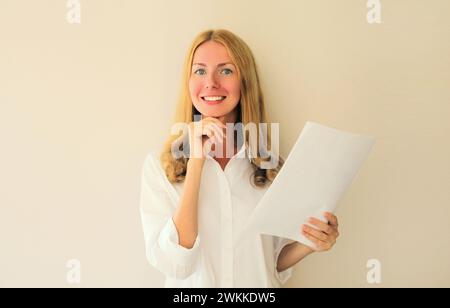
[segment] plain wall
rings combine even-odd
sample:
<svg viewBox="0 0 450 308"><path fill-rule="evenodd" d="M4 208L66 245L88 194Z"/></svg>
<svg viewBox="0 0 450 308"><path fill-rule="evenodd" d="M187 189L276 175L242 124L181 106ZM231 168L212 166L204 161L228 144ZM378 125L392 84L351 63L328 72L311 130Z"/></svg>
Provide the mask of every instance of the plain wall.
<svg viewBox="0 0 450 308"><path fill-rule="evenodd" d="M159 147L168 136L180 87L182 64L189 44L196 34L209 28L226 28L241 36L253 50L259 68L270 120L281 124L281 153L287 156L307 119L343 130L377 137L376 145L338 207L341 235L332 251L311 255L297 265L287 287L387 287L450 286L450 186L450 25L448 0L382 0L381 24L369 24L366 19L368 9L364 0L329 1L221 0L124 1L112 0L81 1L81 24L68 24L66 0L0 0L0 286L71 287L155 287L163 285L164 277L146 262L139 210L140 177L143 160L149 151ZM70 285L66 279L66 261L74 258L81 261L81 285ZM382 284L369 284L366 279L368 259L377 259L381 262Z"/></svg>

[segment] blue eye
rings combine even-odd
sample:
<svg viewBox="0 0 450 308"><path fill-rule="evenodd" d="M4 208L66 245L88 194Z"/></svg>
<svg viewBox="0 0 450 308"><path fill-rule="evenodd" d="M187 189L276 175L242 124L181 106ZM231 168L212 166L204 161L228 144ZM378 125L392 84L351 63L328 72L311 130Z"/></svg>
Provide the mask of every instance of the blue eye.
<svg viewBox="0 0 450 308"><path fill-rule="evenodd" d="M205 70L203 69L199 69L195 71L194 74L200 75L204 75L205 74Z"/></svg>
<svg viewBox="0 0 450 308"><path fill-rule="evenodd" d="M233 73L234 72L230 69L226 68L227 69L223 69L222 72L226 72L223 74L228 75L229 75Z"/></svg>

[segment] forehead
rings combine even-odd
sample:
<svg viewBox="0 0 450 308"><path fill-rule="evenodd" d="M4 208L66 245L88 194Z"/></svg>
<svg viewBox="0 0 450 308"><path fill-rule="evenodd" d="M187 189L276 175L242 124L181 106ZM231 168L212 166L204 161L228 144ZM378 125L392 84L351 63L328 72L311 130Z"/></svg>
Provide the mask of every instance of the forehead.
<svg viewBox="0 0 450 308"><path fill-rule="evenodd" d="M193 63L202 63L214 65L220 63L232 62L227 50L222 44L212 41L208 41L198 46L194 54Z"/></svg>

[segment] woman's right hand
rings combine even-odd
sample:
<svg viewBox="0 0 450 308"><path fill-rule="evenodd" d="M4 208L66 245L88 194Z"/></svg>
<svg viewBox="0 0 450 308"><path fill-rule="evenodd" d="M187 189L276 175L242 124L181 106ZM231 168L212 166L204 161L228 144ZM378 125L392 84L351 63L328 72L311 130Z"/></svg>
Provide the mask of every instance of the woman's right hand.
<svg viewBox="0 0 450 308"><path fill-rule="evenodd" d="M189 140L190 152L190 159L197 160L204 162L206 156L212 148L212 145L218 142L223 142L226 126L221 122L217 119L212 117L206 117L196 122L191 122L188 127Z"/></svg>

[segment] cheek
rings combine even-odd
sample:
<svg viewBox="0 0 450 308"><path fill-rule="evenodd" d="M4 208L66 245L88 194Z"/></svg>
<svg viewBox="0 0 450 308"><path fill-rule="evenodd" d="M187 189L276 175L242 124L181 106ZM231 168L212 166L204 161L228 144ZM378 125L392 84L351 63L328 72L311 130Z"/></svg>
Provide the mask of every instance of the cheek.
<svg viewBox="0 0 450 308"><path fill-rule="evenodd" d="M240 96L240 83L237 81L233 81L229 83L228 88L228 92L232 95L236 97Z"/></svg>
<svg viewBox="0 0 450 308"><path fill-rule="evenodd" d="M225 89L229 95L236 95L236 93L240 93L240 85L239 81L235 78L225 78L221 80L220 83L221 88Z"/></svg>
<svg viewBox="0 0 450 308"><path fill-rule="evenodd" d="M198 96L200 93L202 86L202 84L200 82L193 79L192 78L189 82L189 90L192 98L193 97L198 97Z"/></svg>

